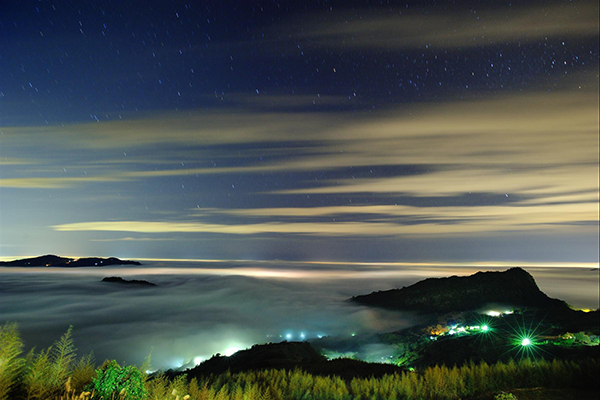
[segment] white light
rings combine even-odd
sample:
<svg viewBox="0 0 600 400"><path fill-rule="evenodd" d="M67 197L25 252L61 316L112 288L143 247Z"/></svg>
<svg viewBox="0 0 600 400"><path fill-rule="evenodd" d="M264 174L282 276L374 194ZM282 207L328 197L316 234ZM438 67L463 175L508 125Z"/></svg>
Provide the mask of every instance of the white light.
<svg viewBox="0 0 600 400"><path fill-rule="evenodd" d="M303 339L305 339L306 336L305 335L302 331L300 334L300 337Z"/></svg>
<svg viewBox="0 0 600 400"><path fill-rule="evenodd" d="M526 346L531 345L531 340L528 338L524 338L521 343L522 346Z"/></svg>
<svg viewBox="0 0 600 400"><path fill-rule="evenodd" d="M195 357L194 360L194 364L197 365L201 364L204 360L204 358L202 357Z"/></svg>
<svg viewBox="0 0 600 400"><path fill-rule="evenodd" d="M286 339L288 340L292 338L292 334L289 333L285 335Z"/></svg>
<svg viewBox="0 0 600 400"><path fill-rule="evenodd" d="M483 325L481 329L484 331L488 331L489 327L487 325Z"/></svg>
<svg viewBox="0 0 600 400"><path fill-rule="evenodd" d="M230 356L239 351L240 349L236 347L229 347L231 348L227 348L224 352L225 356L229 357Z"/></svg>
<svg viewBox="0 0 600 400"><path fill-rule="evenodd" d="M489 316L495 317L499 317L501 314L500 312L496 311L490 311L486 313Z"/></svg>

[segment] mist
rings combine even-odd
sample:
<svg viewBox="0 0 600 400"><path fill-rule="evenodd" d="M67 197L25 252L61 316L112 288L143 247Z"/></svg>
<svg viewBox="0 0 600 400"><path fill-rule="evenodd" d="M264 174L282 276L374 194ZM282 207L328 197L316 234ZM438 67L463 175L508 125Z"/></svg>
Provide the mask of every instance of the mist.
<svg viewBox="0 0 600 400"><path fill-rule="evenodd" d="M120 362L139 365L151 354L153 368L175 368L190 362L196 363L218 353L227 355L258 343L309 340L324 336L345 336L396 331L418 323L418 315L380 310L357 305L346 301L350 296L410 285L424 278L473 274L477 269L463 268L333 265L328 266L296 263L235 263L145 262L143 267L62 269L56 268L0 268L0 324L9 321L17 322L27 347L46 348L73 324L75 344L80 355L93 351L97 362L113 358ZM551 297L558 297L577 307L598 308L598 270L572 268L528 268L542 290ZM127 279L144 279L159 285L155 287L136 287L100 282L105 276L121 276Z"/></svg>

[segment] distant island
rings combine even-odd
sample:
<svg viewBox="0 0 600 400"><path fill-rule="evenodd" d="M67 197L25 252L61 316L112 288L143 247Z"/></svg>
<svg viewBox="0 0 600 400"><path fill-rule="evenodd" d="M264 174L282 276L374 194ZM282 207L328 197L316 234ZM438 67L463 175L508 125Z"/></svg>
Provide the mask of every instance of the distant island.
<svg viewBox="0 0 600 400"><path fill-rule="evenodd" d="M158 286L157 284L144 280L126 280L120 277L106 277L102 279L102 282L114 283L116 284L134 286L154 286L152 287Z"/></svg>
<svg viewBox="0 0 600 400"><path fill-rule="evenodd" d="M0 262L0 266L15 267L87 267L100 266L123 265L142 265L139 262L127 260L121 260L115 257L105 258L92 257L86 258L70 258L53 255L44 255L38 257L14 260L7 262Z"/></svg>

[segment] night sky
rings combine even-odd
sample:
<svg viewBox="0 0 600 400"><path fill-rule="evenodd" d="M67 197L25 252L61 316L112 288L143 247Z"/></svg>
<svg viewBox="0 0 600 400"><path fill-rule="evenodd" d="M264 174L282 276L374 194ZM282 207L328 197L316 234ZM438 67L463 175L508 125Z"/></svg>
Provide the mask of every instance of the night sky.
<svg viewBox="0 0 600 400"><path fill-rule="evenodd" d="M433 262L437 263L598 263L598 42L598 1L414 1L400 2L340 1L60 1L4 0L0 6L0 256L9 258L45 254L174 259Z"/></svg>

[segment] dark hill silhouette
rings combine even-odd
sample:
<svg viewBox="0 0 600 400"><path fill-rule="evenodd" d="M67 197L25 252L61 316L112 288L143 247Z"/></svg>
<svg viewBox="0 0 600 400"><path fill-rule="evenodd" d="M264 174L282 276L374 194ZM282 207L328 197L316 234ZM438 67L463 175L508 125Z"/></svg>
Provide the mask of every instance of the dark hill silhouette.
<svg viewBox="0 0 600 400"><path fill-rule="evenodd" d="M345 378L377 376L399 372L404 369L391 364L385 364L369 363L357 360L343 359L328 360L323 356L307 342L282 342L256 345L249 349L237 352L229 357L217 355L195 367L184 372L169 371L170 375L186 374L188 378L220 374L228 371L234 373L252 370L281 369L291 370L299 369L318 375L335 375Z"/></svg>
<svg viewBox="0 0 600 400"><path fill-rule="evenodd" d="M501 304L518 308L527 307L546 309L560 309L569 307L563 301L550 298L539 289L533 277L527 272L520 268L512 268L502 272L491 271L481 272L465 277L429 278L407 287L352 297L351 301L371 306L383 307L388 309L418 311L440 313L478 309L490 304Z"/></svg>
<svg viewBox="0 0 600 400"><path fill-rule="evenodd" d="M146 286L157 286L157 285L151 282L144 280L126 280L120 277L106 277L102 279L102 282L114 283L120 285L135 286L139 287Z"/></svg>
<svg viewBox="0 0 600 400"><path fill-rule="evenodd" d="M122 260L113 257L107 258L99 258L95 257L85 258L78 258L78 259L62 257L54 255L46 255L32 258L20 259L7 262L0 262L0 266L29 267L78 267L99 266L122 265L142 265L139 262L127 260Z"/></svg>

